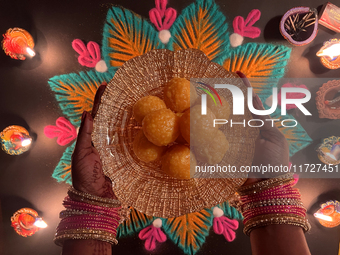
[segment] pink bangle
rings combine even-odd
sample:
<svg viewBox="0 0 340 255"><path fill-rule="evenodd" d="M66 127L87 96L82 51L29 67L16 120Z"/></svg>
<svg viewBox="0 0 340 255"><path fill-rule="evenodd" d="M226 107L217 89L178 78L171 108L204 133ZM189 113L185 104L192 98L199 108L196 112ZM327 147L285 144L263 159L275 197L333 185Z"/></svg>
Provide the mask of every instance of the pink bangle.
<svg viewBox="0 0 340 255"><path fill-rule="evenodd" d="M295 198L296 199L300 199L300 197L301 197L299 193L295 191L291 191L293 192L278 194L265 195L250 197L242 197L241 200L244 203L259 201L264 200L280 198L284 198L291 199Z"/></svg>
<svg viewBox="0 0 340 255"><path fill-rule="evenodd" d="M306 219L306 210L301 201L301 196L299 190L293 187L295 185L295 181L291 180L285 183L277 184L269 179L265 181L253 185L243 189L240 198L241 204L239 207L241 210L244 218L243 222L248 235L252 229L270 224L297 224L305 229L309 229L310 225Z"/></svg>
<svg viewBox="0 0 340 255"><path fill-rule="evenodd" d="M249 214L246 216L244 216L244 223L245 223L252 218L256 217L257 216L269 214L291 214L298 215L302 217L304 217L306 216L306 212L299 210L290 209L292 210L287 210L281 209L283 210L265 211L260 211Z"/></svg>
<svg viewBox="0 0 340 255"><path fill-rule="evenodd" d="M57 228L55 239L56 244L62 245L65 239L92 239L109 242L111 244L117 244L115 237L117 233L117 228L122 221L128 217L129 210L125 207L115 207L119 204L119 201L110 199L104 199L84 193L71 189L68 193L72 195L72 199L68 196L64 199L63 204L66 210L60 211L60 216L61 220Z"/></svg>

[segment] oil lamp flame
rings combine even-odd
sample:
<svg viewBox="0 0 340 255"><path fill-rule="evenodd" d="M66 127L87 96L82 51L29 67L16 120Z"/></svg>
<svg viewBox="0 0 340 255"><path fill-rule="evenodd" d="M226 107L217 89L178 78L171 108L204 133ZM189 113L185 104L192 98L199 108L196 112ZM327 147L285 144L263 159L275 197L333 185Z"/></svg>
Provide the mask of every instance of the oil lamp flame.
<svg viewBox="0 0 340 255"><path fill-rule="evenodd" d="M29 47L27 47L26 50L27 54L32 57L33 57L37 54Z"/></svg>
<svg viewBox="0 0 340 255"><path fill-rule="evenodd" d="M328 216L318 213L314 213L314 216L317 218L327 221L333 221L332 217Z"/></svg>
<svg viewBox="0 0 340 255"><path fill-rule="evenodd" d="M40 217L36 218L36 220L34 224L34 226L38 227L39 228L46 228L47 226L46 222L41 219L43 218L38 218Z"/></svg>
<svg viewBox="0 0 340 255"><path fill-rule="evenodd" d="M318 57L327 56L331 59L335 59L334 58L339 56L340 54L340 43L336 43L338 44L334 44L327 48L321 49L317 54Z"/></svg>
<svg viewBox="0 0 340 255"><path fill-rule="evenodd" d="M21 145L24 147L29 146L31 143L31 139L30 138L26 138L22 140Z"/></svg>

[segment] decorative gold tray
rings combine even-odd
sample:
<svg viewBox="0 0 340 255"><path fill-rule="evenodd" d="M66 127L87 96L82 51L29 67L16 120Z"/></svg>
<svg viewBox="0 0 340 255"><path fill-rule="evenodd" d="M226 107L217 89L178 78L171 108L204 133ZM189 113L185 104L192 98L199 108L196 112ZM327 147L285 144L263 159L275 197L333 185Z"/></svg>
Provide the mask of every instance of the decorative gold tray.
<svg viewBox="0 0 340 255"><path fill-rule="evenodd" d="M174 52L169 50L153 50L141 56L136 57L126 62L117 72L106 88L95 120L94 131L92 136L94 145L98 150L102 160L104 172L113 182L113 189L117 197L123 202L148 215L167 218L175 217L207 208L225 201L245 182L247 175L243 174L228 173L223 175L224 178L194 178L187 180L182 180L171 177L161 172L159 162L153 163L145 163L140 161L133 152L132 145L134 137L141 128L133 118L132 109L134 104L142 97L149 95L155 95L163 98L163 85L173 77L196 78L231 78L239 77L227 71L219 65L210 61L203 52L193 49L187 49ZM228 140L231 147L219 165L233 165L237 167L251 165L254 153L255 140L258 134L258 129L238 125L231 128L226 126L222 129ZM233 121L239 121L252 119L251 114L245 104L246 111L245 116L233 116ZM219 94L225 97L232 108L232 95L227 89L219 90ZM242 82L238 82L237 86L241 88L246 97L246 87Z"/></svg>

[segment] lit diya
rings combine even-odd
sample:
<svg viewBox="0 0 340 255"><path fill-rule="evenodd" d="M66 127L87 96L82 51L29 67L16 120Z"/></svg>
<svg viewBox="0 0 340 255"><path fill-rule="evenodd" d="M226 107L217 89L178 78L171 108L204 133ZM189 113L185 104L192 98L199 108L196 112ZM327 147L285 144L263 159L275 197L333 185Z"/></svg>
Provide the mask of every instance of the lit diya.
<svg viewBox="0 0 340 255"><path fill-rule="evenodd" d="M33 51L34 45L34 41L31 35L26 30L19 28L9 28L3 36L2 45L4 51L5 51L6 55L9 55L11 58L16 59L25 60L27 55L31 57L35 56L35 52Z"/></svg>
<svg viewBox="0 0 340 255"><path fill-rule="evenodd" d="M316 55L319 57L323 65L329 69L336 69L340 68L340 40L336 39L332 39L330 40L325 42L322 48L318 51Z"/></svg>
<svg viewBox="0 0 340 255"><path fill-rule="evenodd" d="M319 113L319 117L321 118L336 119L340 119L340 80L331 80L333 81L329 81L322 86L316 94L317 94L316 99L316 103Z"/></svg>
<svg viewBox="0 0 340 255"><path fill-rule="evenodd" d="M296 46L302 46L307 44L314 40L318 30L318 16L316 8L302 7L296 7L287 11L283 16L280 22L280 31L283 37L287 40L292 44Z"/></svg>
<svg viewBox="0 0 340 255"><path fill-rule="evenodd" d="M319 221L321 225L326 226L324 227L332 228L337 226L340 225L340 204L339 202L335 200L336 201L329 201L321 205L321 207L314 215Z"/></svg>
<svg viewBox="0 0 340 255"><path fill-rule="evenodd" d="M14 125L6 128L0 133L0 141L3 151L11 155L19 155L27 151L30 147L32 142L32 138L29 136L29 132L24 128L20 126L16 126Z"/></svg>
<svg viewBox="0 0 340 255"><path fill-rule="evenodd" d="M39 229L48 227L47 226L47 225L38 214L35 210L28 208L23 208L14 213L14 214L11 218L11 224L14 229L16 233L24 237L30 236L37 232Z"/></svg>

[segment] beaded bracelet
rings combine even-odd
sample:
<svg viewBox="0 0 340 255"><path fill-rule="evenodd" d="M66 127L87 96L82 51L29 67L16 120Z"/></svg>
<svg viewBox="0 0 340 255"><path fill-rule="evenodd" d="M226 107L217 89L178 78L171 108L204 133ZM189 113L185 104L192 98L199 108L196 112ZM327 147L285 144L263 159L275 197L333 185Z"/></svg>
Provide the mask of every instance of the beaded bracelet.
<svg viewBox="0 0 340 255"><path fill-rule="evenodd" d="M239 208L244 217L243 224L244 222L244 233L250 236L250 233L253 229L273 224L287 224L301 227L304 231L308 231L310 229L310 225L306 217L306 209L303 205L300 193L297 188L293 188L295 182L293 178L293 174L289 173L272 179L268 179L254 184L243 187L239 190L240 198L240 203Z"/></svg>
<svg viewBox="0 0 340 255"><path fill-rule="evenodd" d="M245 211L249 209L266 206L275 205L303 205L303 204L300 199L292 199L284 198L280 197L282 198L277 198L266 200L262 200L254 202L247 203L242 209L242 211Z"/></svg>
<svg viewBox="0 0 340 255"><path fill-rule="evenodd" d="M109 232L101 230L85 229L73 229L71 230L60 231L54 239L54 241L57 245L62 246L65 240L72 239L80 239L84 240L91 239L107 242L113 245L113 244L117 244L118 242L116 239L116 234L114 233Z"/></svg>
<svg viewBox="0 0 340 255"><path fill-rule="evenodd" d="M308 221L305 217L295 216L293 216L289 214L269 214L271 215L260 216L249 221L248 221L243 230L245 234L249 236L251 231L255 229L256 228L262 227L274 224L284 224L297 226L301 227L304 231L305 232L309 231L311 227Z"/></svg>
<svg viewBox="0 0 340 255"><path fill-rule="evenodd" d="M282 175L275 178L268 179L260 182L255 183L251 185L244 186L240 188L239 187L238 193L242 196L251 194L255 194L258 192L262 192L260 191L265 190L282 185L283 184L290 182L293 180L293 173L288 173L283 175Z"/></svg>
<svg viewBox="0 0 340 255"><path fill-rule="evenodd" d="M59 217L60 215L61 220L56 230L56 234L54 240L56 244L62 246L65 240L70 239L92 239L107 242L111 244L117 244L116 236L117 232L117 226L129 217L129 210L126 205L121 206L121 203L117 200L99 197L86 193L75 190L72 186L68 192L69 196L64 199L63 204L66 210L61 211Z"/></svg>
<svg viewBox="0 0 340 255"><path fill-rule="evenodd" d="M90 204L99 206L104 207L119 207L121 204L119 200L112 199L108 198L104 198L100 197L87 193L78 191L72 187L71 187L68 192L69 197L74 201L84 202Z"/></svg>

